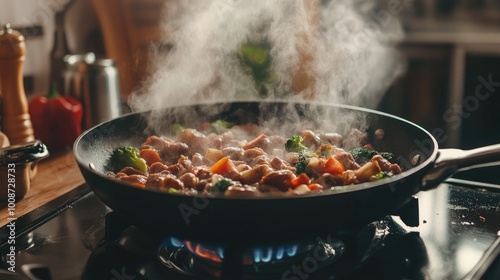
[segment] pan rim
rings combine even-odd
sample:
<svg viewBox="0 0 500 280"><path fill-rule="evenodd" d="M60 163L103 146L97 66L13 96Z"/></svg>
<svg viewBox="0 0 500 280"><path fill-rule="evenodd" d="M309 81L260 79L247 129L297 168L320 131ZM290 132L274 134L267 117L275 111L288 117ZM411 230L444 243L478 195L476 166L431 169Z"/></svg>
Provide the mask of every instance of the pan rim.
<svg viewBox="0 0 500 280"><path fill-rule="evenodd" d="M425 129L418 125L406 119L387 113L367 108L352 105L327 102L296 100L239 100L230 102L225 101L217 102L203 102L181 105L188 107L201 105L220 104L251 103L260 103L289 104L306 105L327 106L367 113L385 117L410 125L426 135L432 142L434 146L432 153L428 156L426 160L408 170L406 170L399 174L372 182L367 182L359 184L342 186L336 186L332 189L325 190L321 192L297 196L274 196L240 197L209 196L201 194L190 195L170 193L164 191L152 189L145 189L134 186L130 183L109 177L91 167L92 163L83 161L78 152L78 148L79 144L86 135L117 120L136 115L146 114L154 110L148 110L136 112L132 112L96 125L84 131L75 141L73 145L73 153L78 165L85 170L94 174L111 183L110 186L114 187L114 183L119 183L120 187L134 188L138 191L154 193L169 197L192 198L205 198L210 200L233 201L266 201L296 199L304 199L320 197L328 197L334 195L342 195L376 188L400 181L410 177L414 174L420 172L424 169L428 168L437 157L439 149L437 141L433 135ZM178 107L178 106L172 107L166 106L161 110ZM93 189L95 187L89 186Z"/></svg>

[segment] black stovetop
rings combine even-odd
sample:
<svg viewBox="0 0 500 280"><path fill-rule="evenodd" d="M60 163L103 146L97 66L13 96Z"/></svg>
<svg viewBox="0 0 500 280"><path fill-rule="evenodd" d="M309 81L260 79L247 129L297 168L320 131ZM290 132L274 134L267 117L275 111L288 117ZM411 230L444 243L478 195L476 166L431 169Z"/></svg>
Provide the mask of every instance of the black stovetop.
<svg viewBox="0 0 500 280"><path fill-rule="evenodd" d="M301 241L294 244L276 244L247 248L243 246L237 250L194 243L169 236L160 241L137 228L124 226L117 233L106 229L106 221L116 224L110 210L84 185L63 197L17 220L16 227L16 274L23 270L39 273L39 279L48 279L43 273L50 274L51 279L206 279L210 276L225 279L461 279L472 275L484 262L483 256L494 244L500 229L500 192L496 185L455 179L451 179L435 190L418 193L419 226L409 227L398 217L389 216L380 221L372 223L351 237L318 236L315 240ZM8 268L9 245L8 240L9 229L2 227L0 233L0 250L2 254L2 268ZM222 263L201 260L189 251L194 247L203 249L204 255L211 249L212 255ZM284 259L293 255L293 259L287 263ZM246 266L238 265L243 258ZM482 187L478 189L469 188L474 185Z"/></svg>

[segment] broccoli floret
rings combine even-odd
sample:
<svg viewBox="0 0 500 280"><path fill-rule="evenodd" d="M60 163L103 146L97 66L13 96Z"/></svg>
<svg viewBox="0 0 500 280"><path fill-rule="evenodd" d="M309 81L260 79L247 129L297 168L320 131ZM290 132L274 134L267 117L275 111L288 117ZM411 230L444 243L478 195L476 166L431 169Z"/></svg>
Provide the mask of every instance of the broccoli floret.
<svg viewBox="0 0 500 280"><path fill-rule="evenodd" d="M394 154L389 152L380 152L379 154L385 159L392 163L394 163L396 158Z"/></svg>
<svg viewBox="0 0 500 280"><path fill-rule="evenodd" d="M299 160L295 166L297 175L303 173L305 173L306 167L308 164L311 157L316 156L318 156L314 153L311 153L308 149L307 147L302 144L303 138L303 137L296 135L294 135L289 138L285 144L285 150L288 152L292 152L299 153Z"/></svg>
<svg viewBox="0 0 500 280"><path fill-rule="evenodd" d="M328 158L334 154L334 148L332 145L328 144L325 144L321 146L316 152L317 155L320 155L326 158Z"/></svg>
<svg viewBox="0 0 500 280"><path fill-rule="evenodd" d="M396 158L394 154L393 153L385 152L380 152L380 153L374 150L370 150L366 148L357 148L352 150L348 153L351 153L353 157L358 164L362 165L371 160L373 156L378 155L380 155L385 159L392 163L394 163L394 162Z"/></svg>
<svg viewBox="0 0 500 280"><path fill-rule="evenodd" d="M108 160L107 166L115 173L126 167L131 167L138 170L142 172L146 172L147 168L146 161L139 157L139 149L132 147L124 147L115 149Z"/></svg>
<svg viewBox="0 0 500 280"><path fill-rule="evenodd" d="M373 156L377 155L378 153L377 151L366 149L368 148L355 148L349 152L353 157L356 162L357 163L361 165L362 165L371 160Z"/></svg>
<svg viewBox="0 0 500 280"><path fill-rule="evenodd" d="M228 189L231 184L231 181L227 179L221 179L221 180L214 185L213 185L212 189L214 192L218 192L223 193Z"/></svg>
<svg viewBox="0 0 500 280"><path fill-rule="evenodd" d="M211 123L211 127L213 132L219 134L223 133L236 124L222 120L217 120Z"/></svg>
<svg viewBox="0 0 500 280"><path fill-rule="evenodd" d="M303 153L307 151L308 149L307 147L302 144L303 138L300 136L294 135L289 138L285 144L285 150L288 152L292 152Z"/></svg>
<svg viewBox="0 0 500 280"><path fill-rule="evenodd" d="M295 166L296 170L295 174L300 175L298 174L305 173L307 165L308 165L310 157L302 154L300 155L299 156L299 160L297 164Z"/></svg>

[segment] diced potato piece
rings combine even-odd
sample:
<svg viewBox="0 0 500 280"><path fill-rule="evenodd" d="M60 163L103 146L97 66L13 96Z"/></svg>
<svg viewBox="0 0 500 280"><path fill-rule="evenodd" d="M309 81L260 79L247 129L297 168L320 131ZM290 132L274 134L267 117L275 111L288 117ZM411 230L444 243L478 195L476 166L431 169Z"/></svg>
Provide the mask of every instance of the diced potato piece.
<svg viewBox="0 0 500 280"><path fill-rule="evenodd" d="M366 182L370 181L370 177L371 177L381 172L381 169L377 161L370 161L365 164L355 171L355 174L360 183Z"/></svg>
<svg viewBox="0 0 500 280"><path fill-rule="evenodd" d="M267 174L268 170L270 169L268 165L258 165L249 170L243 171L241 173L241 182L245 184L251 184L259 182L264 175Z"/></svg>
<svg viewBox="0 0 500 280"><path fill-rule="evenodd" d="M308 193L312 191L310 189L307 185L304 184L300 185L292 190L291 188L289 191L294 194L297 195L303 195Z"/></svg>
<svg viewBox="0 0 500 280"><path fill-rule="evenodd" d="M224 157L224 155L222 151L217 149L209 148L206 152L204 156L204 159L209 163L207 164L211 165L215 163Z"/></svg>

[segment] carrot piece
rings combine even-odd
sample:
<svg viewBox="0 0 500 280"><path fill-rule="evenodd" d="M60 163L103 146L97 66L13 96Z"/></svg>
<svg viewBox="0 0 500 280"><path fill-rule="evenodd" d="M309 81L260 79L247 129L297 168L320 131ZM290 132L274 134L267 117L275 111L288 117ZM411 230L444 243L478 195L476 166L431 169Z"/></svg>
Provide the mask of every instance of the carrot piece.
<svg viewBox="0 0 500 280"><path fill-rule="evenodd" d="M159 162L161 163L162 162L161 158L159 154L156 150L150 149L142 149L140 152L140 157L141 157L145 160L147 165L150 166L154 163Z"/></svg>
<svg viewBox="0 0 500 280"><path fill-rule="evenodd" d="M266 141L270 141L267 139L269 138L268 136L264 134L261 134L249 142L245 145L243 147L245 150L250 149L256 147L261 147Z"/></svg>
<svg viewBox="0 0 500 280"><path fill-rule="evenodd" d="M313 184L309 184L307 187L312 191L316 191L323 190L323 186L319 184L315 183L311 183Z"/></svg>
<svg viewBox="0 0 500 280"><path fill-rule="evenodd" d="M139 183L132 183L133 186L141 188L145 188L146 187L145 184Z"/></svg>
<svg viewBox="0 0 500 280"><path fill-rule="evenodd" d="M329 173L333 175L337 175L341 174L345 171L345 167L339 161L333 157L329 157L325 164L323 168L323 172L325 173Z"/></svg>
<svg viewBox="0 0 500 280"><path fill-rule="evenodd" d="M308 175L304 173L302 173L290 181L293 187L294 188L298 187L298 186L303 184L308 185L310 181L310 179Z"/></svg>
<svg viewBox="0 0 500 280"><path fill-rule="evenodd" d="M213 173L223 175L229 174L235 171L236 171L236 169L232 161L227 157L224 157L218 161L211 167L210 171Z"/></svg>

